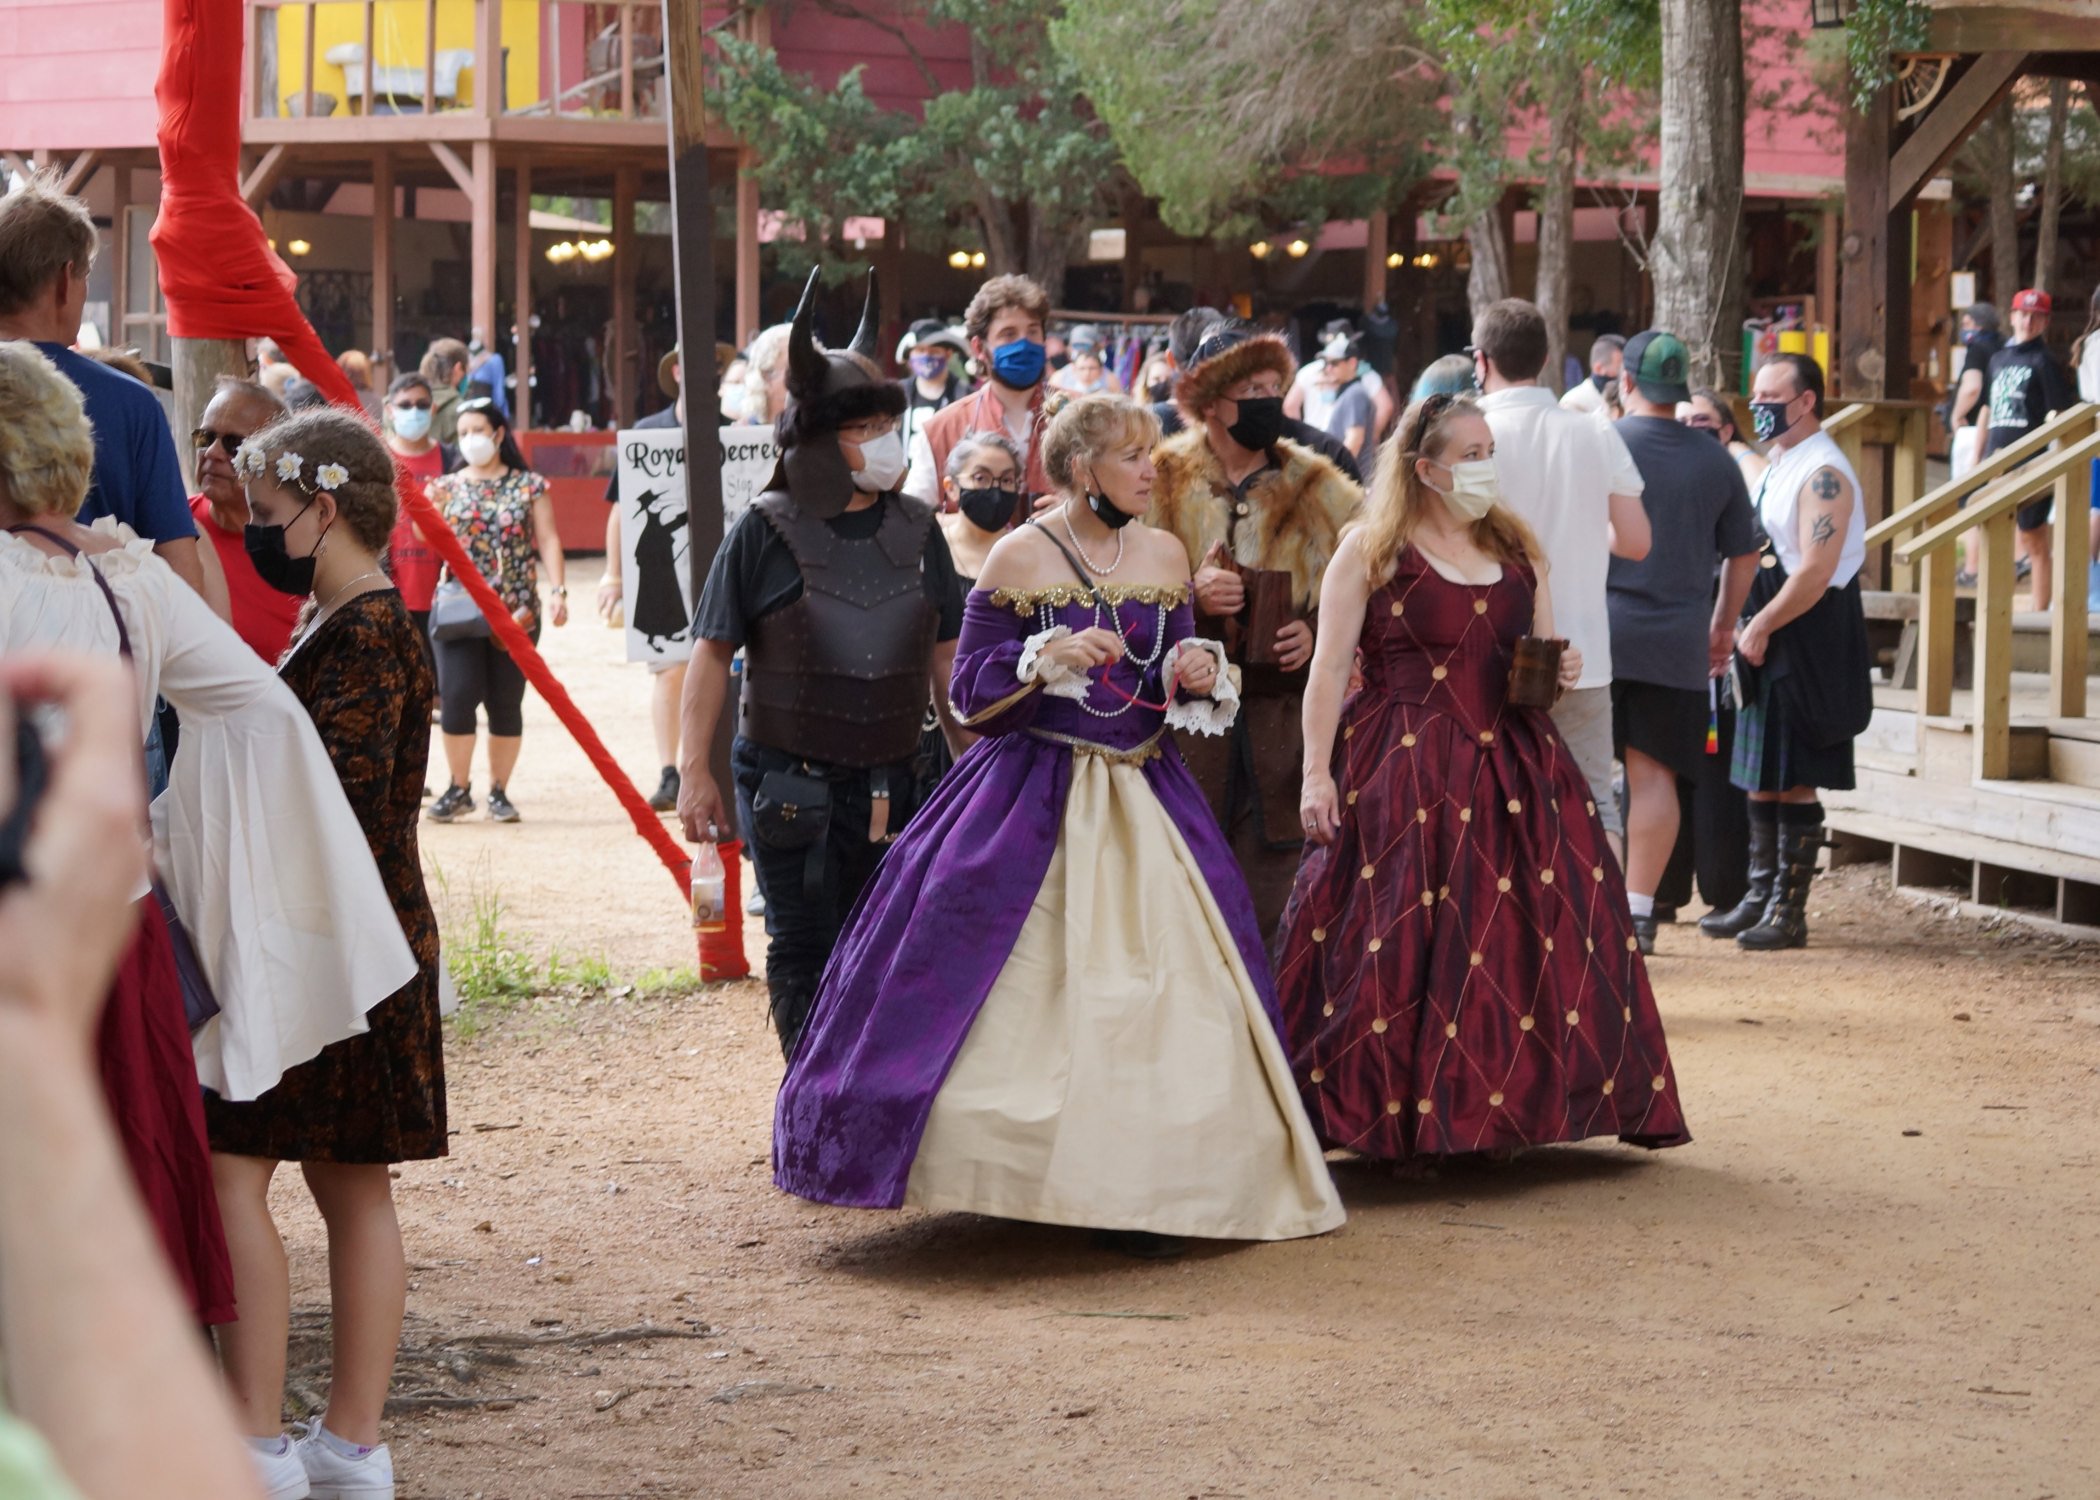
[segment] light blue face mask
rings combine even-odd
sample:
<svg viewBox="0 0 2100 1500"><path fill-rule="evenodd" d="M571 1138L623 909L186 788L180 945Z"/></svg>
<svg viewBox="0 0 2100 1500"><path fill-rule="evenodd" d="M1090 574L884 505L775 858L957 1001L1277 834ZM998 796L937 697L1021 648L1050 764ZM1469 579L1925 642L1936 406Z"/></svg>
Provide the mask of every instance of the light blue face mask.
<svg viewBox="0 0 2100 1500"><path fill-rule="evenodd" d="M427 407L397 407L389 407L390 425L395 434L408 441L420 441L428 435L432 424L432 411Z"/></svg>

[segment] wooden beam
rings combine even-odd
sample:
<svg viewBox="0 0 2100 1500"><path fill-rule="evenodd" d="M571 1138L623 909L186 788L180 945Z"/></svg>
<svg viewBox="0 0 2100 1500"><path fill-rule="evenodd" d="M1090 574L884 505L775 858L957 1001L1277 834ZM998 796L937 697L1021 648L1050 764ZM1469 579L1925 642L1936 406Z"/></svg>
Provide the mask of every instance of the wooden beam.
<svg viewBox="0 0 2100 1500"><path fill-rule="evenodd" d="M423 92L421 96L423 112L426 116L435 113L437 106L435 95L437 40L437 0L425 0L425 60Z"/></svg>
<svg viewBox="0 0 2100 1500"><path fill-rule="evenodd" d="M362 28L362 46L360 111L367 116L373 114L375 79L375 4L366 3L361 6Z"/></svg>
<svg viewBox="0 0 2100 1500"><path fill-rule="evenodd" d="M1909 350L1910 214L1891 201L1888 164L1895 125L1896 93L1891 85L1880 89L1864 113L1847 107L1845 143L1846 189L1843 238L1840 247L1840 328L1833 377L1839 393L1848 400L1876 400L1909 395Z"/></svg>
<svg viewBox="0 0 2100 1500"><path fill-rule="evenodd" d="M287 165L287 146L277 145L269 148L240 185L241 196L252 207L258 207L271 191Z"/></svg>
<svg viewBox="0 0 2100 1500"><path fill-rule="evenodd" d="M1821 212L1816 275L1816 319L1831 336L1833 356L1836 342L1839 272L1838 252L1842 234L1842 218L1835 208L1826 208Z"/></svg>
<svg viewBox="0 0 2100 1500"><path fill-rule="evenodd" d="M2033 3L2016 5L1949 5L1931 9L1924 51L1954 53L1980 53L1996 48L2016 47L2032 51L2100 51L2100 22L2085 16L2049 11Z"/></svg>
<svg viewBox="0 0 2100 1500"><path fill-rule="evenodd" d="M2030 54L2024 51L2000 50L1982 53L1929 110L1890 158L1888 194L1892 207L1906 207L1927 180L1940 171L1977 126L1978 122L2010 92Z"/></svg>
<svg viewBox="0 0 2100 1500"><path fill-rule="evenodd" d="M77 195L92 178L101 160L101 151L91 149L83 151L74 158L61 180L60 190L69 195Z"/></svg>
<svg viewBox="0 0 2100 1500"><path fill-rule="evenodd" d="M1367 223L1367 240L1363 270L1362 305L1367 315L1385 296L1388 273L1385 263L1388 252L1390 217L1386 209L1379 209L1369 215Z"/></svg>
<svg viewBox="0 0 2100 1500"><path fill-rule="evenodd" d="M515 166L515 195L514 328L513 360L514 392L510 403L516 429L522 431L531 428L531 336L533 252L531 225L531 165L522 160ZM502 349L504 341L493 333L487 338L490 349Z"/></svg>
<svg viewBox="0 0 2100 1500"><path fill-rule="evenodd" d="M630 428L635 419L641 379L639 337L635 323L636 257L637 245L634 230L638 172L632 164L623 162L614 172L612 239L615 247L613 260L612 355L614 422L617 429ZM711 361L699 368L712 369Z"/></svg>
<svg viewBox="0 0 2100 1500"><path fill-rule="evenodd" d="M2090 619L2087 606L2087 531L2082 523L2089 509L2089 473L2060 475L2054 484L2054 513L2058 534L2051 561L2054 593L2050 615L2050 715L2055 718L2082 718L2086 716Z"/></svg>
<svg viewBox="0 0 2100 1500"><path fill-rule="evenodd" d="M451 147L440 141L428 141L427 145L431 153L445 170L459 190L471 199L476 191L474 172Z"/></svg>
<svg viewBox="0 0 2100 1500"><path fill-rule="evenodd" d="M472 328L488 347L496 347L496 264L497 172L492 141L475 141L472 148L472 184L470 194L470 267Z"/></svg>
<svg viewBox="0 0 2100 1500"><path fill-rule="evenodd" d="M714 226L702 91L704 72L704 0L661 0L666 63L663 87L670 162L674 279L683 370L688 372L696 398L687 403L684 423L690 578L696 600L723 539L724 526L719 435L713 411L712 351L715 339ZM719 716L715 742L705 752L716 785L728 785L732 714Z"/></svg>
<svg viewBox="0 0 2100 1500"><path fill-rule="evenodd" d="M0 152L0 164L4 164L7 170L26 179L33 175L35 168L29 160L15 152Z"/></svg>
<svg viewBox="0 0 2100 1500"><path fill-rule="evenodd" d="M747 343L760 329L762 316L759 223L761 205L758 183L753 173L754 153L747 147L739 151L736 185L735 260L735 337L740 345Z"/></svg>
<svg viewBox="0 0 2100 1500"><path fill-rule="evenodd" d="M387 378L391 378L394 366L394 273L393 234L395 215L394 160L391 152L382 147L373 154L372 263L372 349L385 357Z"/></svg>
<svg viewBox="0 0 2100 1500"><path fill-rule="evenodd" d="M476 0L475 111L485 118L496 118L504 112L505 98L504 61L502 51L502 0Z"/></svg>
<svg viewBox="0 0 2100 1500"><path fill-rule="evenodd" d="M130 204L132 171L128 158L117 158L112 161L112 240L110 318L111 343L119 347L128 344L125 324L129 311L130 244L127 219Z"/></svg>

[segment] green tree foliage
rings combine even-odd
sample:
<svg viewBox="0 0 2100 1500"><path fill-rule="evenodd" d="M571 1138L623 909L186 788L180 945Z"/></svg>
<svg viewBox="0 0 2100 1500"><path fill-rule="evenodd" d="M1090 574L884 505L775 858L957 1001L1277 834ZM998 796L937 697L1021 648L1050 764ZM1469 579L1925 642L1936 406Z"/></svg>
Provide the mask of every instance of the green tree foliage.
<svg viewBox="0 0 2100 1500"><path fill-rule="evenodd" d="M1060 8L1053 0L923 0L906 18L962 27L971 40L972 86L931 95L923 119L882 107L867 95L857 67L829 91L783 68L773 49L724 37L710 77L711 101L756 157L752 168L766 205L802 227L802 239L782 244L783 260L841 265L858 257L841 235L848 216L880 216L922 243L964 238L981 240L991 272L1028 271L1057 291L1065 265L1092 222L1110 212L1123 183L1109 133L1094 115L1070 63L1048 44L1047 26ZM821 11L880 24L911 45L894 9L864 14L844 0L826 0ZM932 86L936 76L914 49L912 57Z"/></svg>

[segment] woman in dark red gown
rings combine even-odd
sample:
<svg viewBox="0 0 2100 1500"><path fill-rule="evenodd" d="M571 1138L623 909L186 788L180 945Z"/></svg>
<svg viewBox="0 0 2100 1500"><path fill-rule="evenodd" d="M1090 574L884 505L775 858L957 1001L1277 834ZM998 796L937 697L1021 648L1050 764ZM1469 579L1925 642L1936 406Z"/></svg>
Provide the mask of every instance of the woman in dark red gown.
<svg viewBox="0 0 2100 1500"><path fill-rule="evenodd" d="M1520 636L1552 634L1550 599L1528 528L1495 500L1492 433L1468 399L1429 397L1408 412L1382 460L1364 522L1346 535L1323 584L1317 651L1305 700L1304 824L1310 844L1278 934L1278 985L1295 1072L1308 1111L1325 1144L1390 1162L1612 1135L1651 1148L1689 1140L1644 962L1634 940L1622 879L1583 778L1544 711L1506 701L1513 648ZM1344 702L1359 647L1364 688ZM1580 673L1572 649L1562 661L1562 687Z"/></svg>

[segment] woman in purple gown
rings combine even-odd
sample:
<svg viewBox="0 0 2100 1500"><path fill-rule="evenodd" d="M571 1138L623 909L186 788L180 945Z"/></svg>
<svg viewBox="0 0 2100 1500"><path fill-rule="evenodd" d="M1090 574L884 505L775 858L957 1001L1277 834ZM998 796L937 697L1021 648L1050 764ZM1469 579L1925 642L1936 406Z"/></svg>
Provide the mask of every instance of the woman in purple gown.
<svg viewBox="0 0 2100 1500"><path fill-rule="evenodd" d="M1128 398L1100 395L1070 401L1048 427L1044 461L1064 500L996 545L970 598L951 688L958 717L983 737L965 753L881 864L835 953L776 1104L775 1182L813 1201L859 1207L915 1206L1117 1231L1124 1249L1156 1253L1158 1236L1272 1240L1324 1232L1344 1216L1288 1071L1261 935L1231 854L1166 732L1170 725L1220 733L1238 707L1218 645L1193 639L1186 553L1173 537L1130 522L1148 506L1156 421Z"/></svg>

